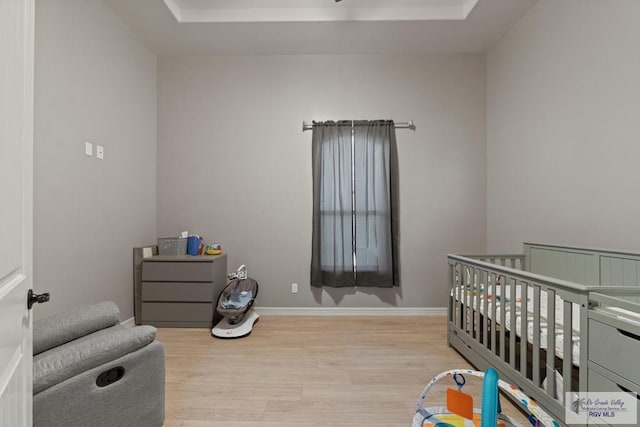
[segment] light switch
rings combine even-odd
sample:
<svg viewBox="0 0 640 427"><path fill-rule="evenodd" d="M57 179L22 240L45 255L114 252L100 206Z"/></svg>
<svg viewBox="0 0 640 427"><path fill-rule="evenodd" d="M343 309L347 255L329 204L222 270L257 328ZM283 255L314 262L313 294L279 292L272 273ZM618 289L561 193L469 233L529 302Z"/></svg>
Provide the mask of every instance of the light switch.
<svg viewBox="0 0 640 427"><path fill-rule="evenodd" d="M85 142L85 154L88 156L92 156L93 154L93 147L92 143L88 142Z"/></svg>
<svg viewBox="0 0 640 427"><path fill-rule="evenodd" d="M96 148L96 157L99 159L104 159L104 147L97 145Z"/></svg>

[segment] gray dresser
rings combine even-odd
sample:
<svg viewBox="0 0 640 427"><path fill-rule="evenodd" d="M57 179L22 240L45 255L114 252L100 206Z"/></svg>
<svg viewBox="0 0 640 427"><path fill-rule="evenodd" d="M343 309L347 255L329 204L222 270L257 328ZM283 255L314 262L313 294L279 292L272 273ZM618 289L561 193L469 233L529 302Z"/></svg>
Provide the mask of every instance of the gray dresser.
<svg viewBox="0 0 640 427"><path fill-rule="evenodd" d="M590 310L589 314L588 359L588 385L589 391L600 392L623 392L640 395L640 371L638 367L640 355L640 323L624 320L624 316L605 310L600 311ZM637 419L640 423L640 401L637 401ZM597 425L614 425L615 423L608 424L605 419Z"/></svg>
<svg viewBox="0 0 640 427"><path fill-rule="evenodd" d="M141 259L140 323L161 327L211 327L212 314L219 294L226 284L227 264L226 254L215 256L154 256Z"/></svg>

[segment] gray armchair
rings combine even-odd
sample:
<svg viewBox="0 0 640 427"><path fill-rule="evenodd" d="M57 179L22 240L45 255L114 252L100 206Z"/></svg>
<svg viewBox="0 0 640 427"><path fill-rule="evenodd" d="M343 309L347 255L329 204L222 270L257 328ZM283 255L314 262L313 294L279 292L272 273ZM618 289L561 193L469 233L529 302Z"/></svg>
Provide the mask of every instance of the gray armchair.
<svg viewBox="0 0 640 427"><path fill-rule="evenodd" d="M155 340L156 329L150 326L122 327L119 322L119 309L114 303L106 302L81 308L34 322L33 333L33 426L87 427L160 427L164 420L165 389L164 349L161 343Z"/></svg>

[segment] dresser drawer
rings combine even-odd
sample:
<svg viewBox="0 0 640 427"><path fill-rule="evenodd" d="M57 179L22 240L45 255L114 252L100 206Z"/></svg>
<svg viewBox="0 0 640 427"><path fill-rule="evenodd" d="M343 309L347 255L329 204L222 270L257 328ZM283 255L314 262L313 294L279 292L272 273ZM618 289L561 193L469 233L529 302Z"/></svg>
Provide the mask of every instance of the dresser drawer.
<svg viewBox="0 0 640 427"><path fill-rule="evenodd" d="M147 261L142 263L142 281L171 282L211 282L213 279L213 270L211 262L157 262Z"/></svg>
<svg viewBox="0 0 640 427"><path fill-rule="evenodd" d="M589 343L588 356L590 360L636 384L640 384L640 369L638 369L638 358L640 355L640 337L634 334L600 322L596 320L589 319Z"/></svg>
<svg viewBox="0 0 640 427"><path fill-rule="evenodd" d="M210 324L213 312L213 303L174 303L152 302L143 302L142 322L202 322Z"/></svg>
<svg viewBox="0 0 640 427"><path fill-rule="evenodd" d="M588 374L588 385L589 391L596 392L620 392L631 391L640 394L640 386L633 390L632 383L618 384L613 377L609 378L601 373L593 369L589 369ZM598 371L606 372L601 369Z"/></svg>
<svg viewBox="0 0 640 427"><path fill-rule="evenodd" d="M598 372L590 368L588 372L588 389L592 392L604 392L609 393L613 392L618 393L636 393L636 399L640 399L640 386L632 387L632 384L627 383L623 380L619 381L625 383L625 385L620 385L613 379L614 375L609 374L613 378L609 378ZM637 416L637 420L640 421L640 400L636 400L637 404L636 406ZM606 372L600 368L598 371Z"/></svg>
<svg viewBox="0 0 640 427"><path fill-rule="evenodd" d="M186 282L182 283L176 282L142 282L142 301L156 301L179 302L211 302L217 298L216 289L212 283Z"/></svg>

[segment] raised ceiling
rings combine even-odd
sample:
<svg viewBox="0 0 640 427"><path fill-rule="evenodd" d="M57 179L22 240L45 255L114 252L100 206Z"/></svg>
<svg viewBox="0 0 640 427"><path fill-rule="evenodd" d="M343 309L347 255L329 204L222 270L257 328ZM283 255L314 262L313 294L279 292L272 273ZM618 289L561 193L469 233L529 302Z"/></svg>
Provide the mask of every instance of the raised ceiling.
<svg viewBox="0 0 640 427"><path fill-rule="evenodd" d="M178 22L183 23L224 22L315 22L338 21L413 21L436 20L464 20L479 0L347 0L339 2L327 0L163 0Z"/></svg>
<svg viewBox="0 0 640 427"><path fill-rule="evenodd" d="M330 54L427 53L484 53L530 9L537 0L345 0L338 2L331 0L102 0L113 9L144 42L147 46L160 55L240 55L263 54Z"/></svg>

